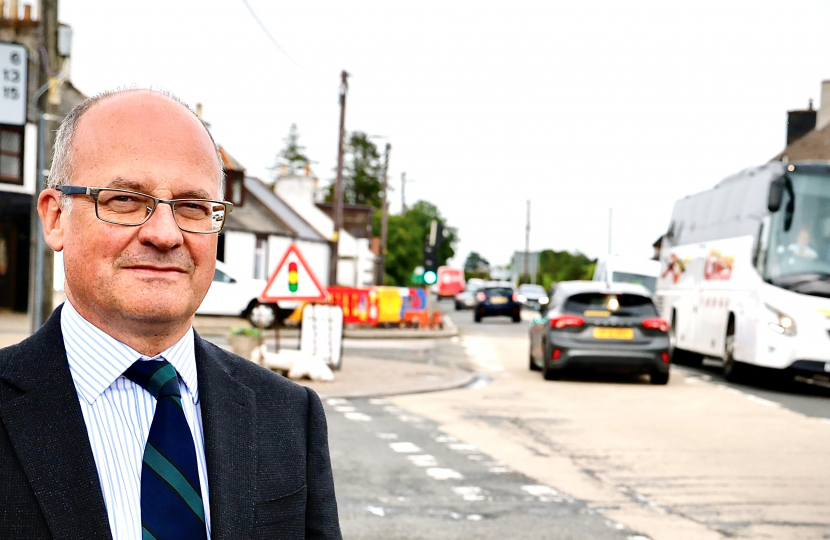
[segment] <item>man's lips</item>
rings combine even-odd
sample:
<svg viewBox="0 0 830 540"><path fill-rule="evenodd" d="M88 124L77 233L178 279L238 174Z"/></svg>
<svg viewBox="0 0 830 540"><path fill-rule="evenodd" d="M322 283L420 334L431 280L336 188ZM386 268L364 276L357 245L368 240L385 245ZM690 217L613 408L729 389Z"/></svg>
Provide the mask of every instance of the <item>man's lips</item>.
<svg viewBox="0 0 830 540"><path fill-rule="evenodd" d="M134 265L132 266L128 266L125 268L132 270L144 271L149 272L172 273L187 273L185 269L179 267L171 266L163 266L141 265Z"/></svg>

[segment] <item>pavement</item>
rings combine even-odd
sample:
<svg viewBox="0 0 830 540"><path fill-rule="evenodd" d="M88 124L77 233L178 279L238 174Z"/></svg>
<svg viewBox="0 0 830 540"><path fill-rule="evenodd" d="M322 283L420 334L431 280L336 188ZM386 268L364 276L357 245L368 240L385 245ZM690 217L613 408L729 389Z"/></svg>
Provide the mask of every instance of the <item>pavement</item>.
<svg viewBox="0 0 830 540"><path fill-rule="evenodd" d="M327 383L304 380L296 382L314 389L322 398L335 398L380 397L438 391L463 387L473 383L477 378L476 373L456 367L401 360L371 358L350 355L345 352L341 370L335 372L335 381ZM446 338L458 335L458 329L450 320L443 330L409 329L346 329L345 340L391 339ZM230 327L234 325L248 325L244 320L230 317L197 317L193 325L201 336L223 348L230 349L227 339ZM0 310L0 348L16 344L30 335L28 315ZM297 348L300 332L296 329L281 329L279 333L280 345L286 348ZM276 348L276 339L267 332L264 340L271 350Z"/></svg>

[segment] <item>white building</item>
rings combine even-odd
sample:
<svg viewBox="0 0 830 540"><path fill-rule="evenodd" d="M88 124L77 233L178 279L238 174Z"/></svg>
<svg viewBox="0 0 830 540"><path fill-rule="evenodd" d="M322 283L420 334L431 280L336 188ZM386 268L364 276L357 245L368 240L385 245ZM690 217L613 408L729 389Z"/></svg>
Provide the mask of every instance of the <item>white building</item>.
<svg viewBox="0 0 830 540"><path fill-rule="evenodd" d="M278 197L286 203L321 235L330 241L334 241L334 224L332 218L315 204L322 201L322 195L317 178L307 168L297 173L288 173L280 175L276 180L275 191ZM370 248L370 238L358 238L343 229L339 236L339 259L337 273L337 285L359 287L374 285L376 257Z"/></svg>

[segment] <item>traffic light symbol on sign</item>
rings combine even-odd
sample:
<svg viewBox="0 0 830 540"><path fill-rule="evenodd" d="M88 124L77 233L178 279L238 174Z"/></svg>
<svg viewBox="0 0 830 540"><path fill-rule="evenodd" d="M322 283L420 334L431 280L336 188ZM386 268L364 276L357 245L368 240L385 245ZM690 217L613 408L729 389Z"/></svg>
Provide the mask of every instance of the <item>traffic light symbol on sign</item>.
<svg viewBox="0 0 830 540"><path fill-rule="evenodd" d="M298 291L298 270L296 262L290 262L288 266L288 283L289 291L293 293Z"/></svg>

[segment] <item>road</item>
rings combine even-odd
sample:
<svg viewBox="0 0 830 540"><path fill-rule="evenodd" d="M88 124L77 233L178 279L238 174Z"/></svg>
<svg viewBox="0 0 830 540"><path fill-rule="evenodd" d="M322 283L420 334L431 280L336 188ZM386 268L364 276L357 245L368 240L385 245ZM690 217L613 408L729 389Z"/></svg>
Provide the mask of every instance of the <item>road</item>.
<svg viewBox="0 0 830 540"><path fill-rule="evenodd" d="M725 382L712 367L673 366L670 383L665 387L649 385L646 377L611 376L548 382L528 368L527 325L495 319L474 325L470 312L449 312L462 331L460 339L386 344L371 341L350 345L357 354L413 361L464 365L482 374L481 382L472 388L371 400L333 400L327 404L334 473L345 538L493 538L608 538L668 540L736 538L815 539L830 538L830 406L826 389L764 382L739 386Z"/></svg>

